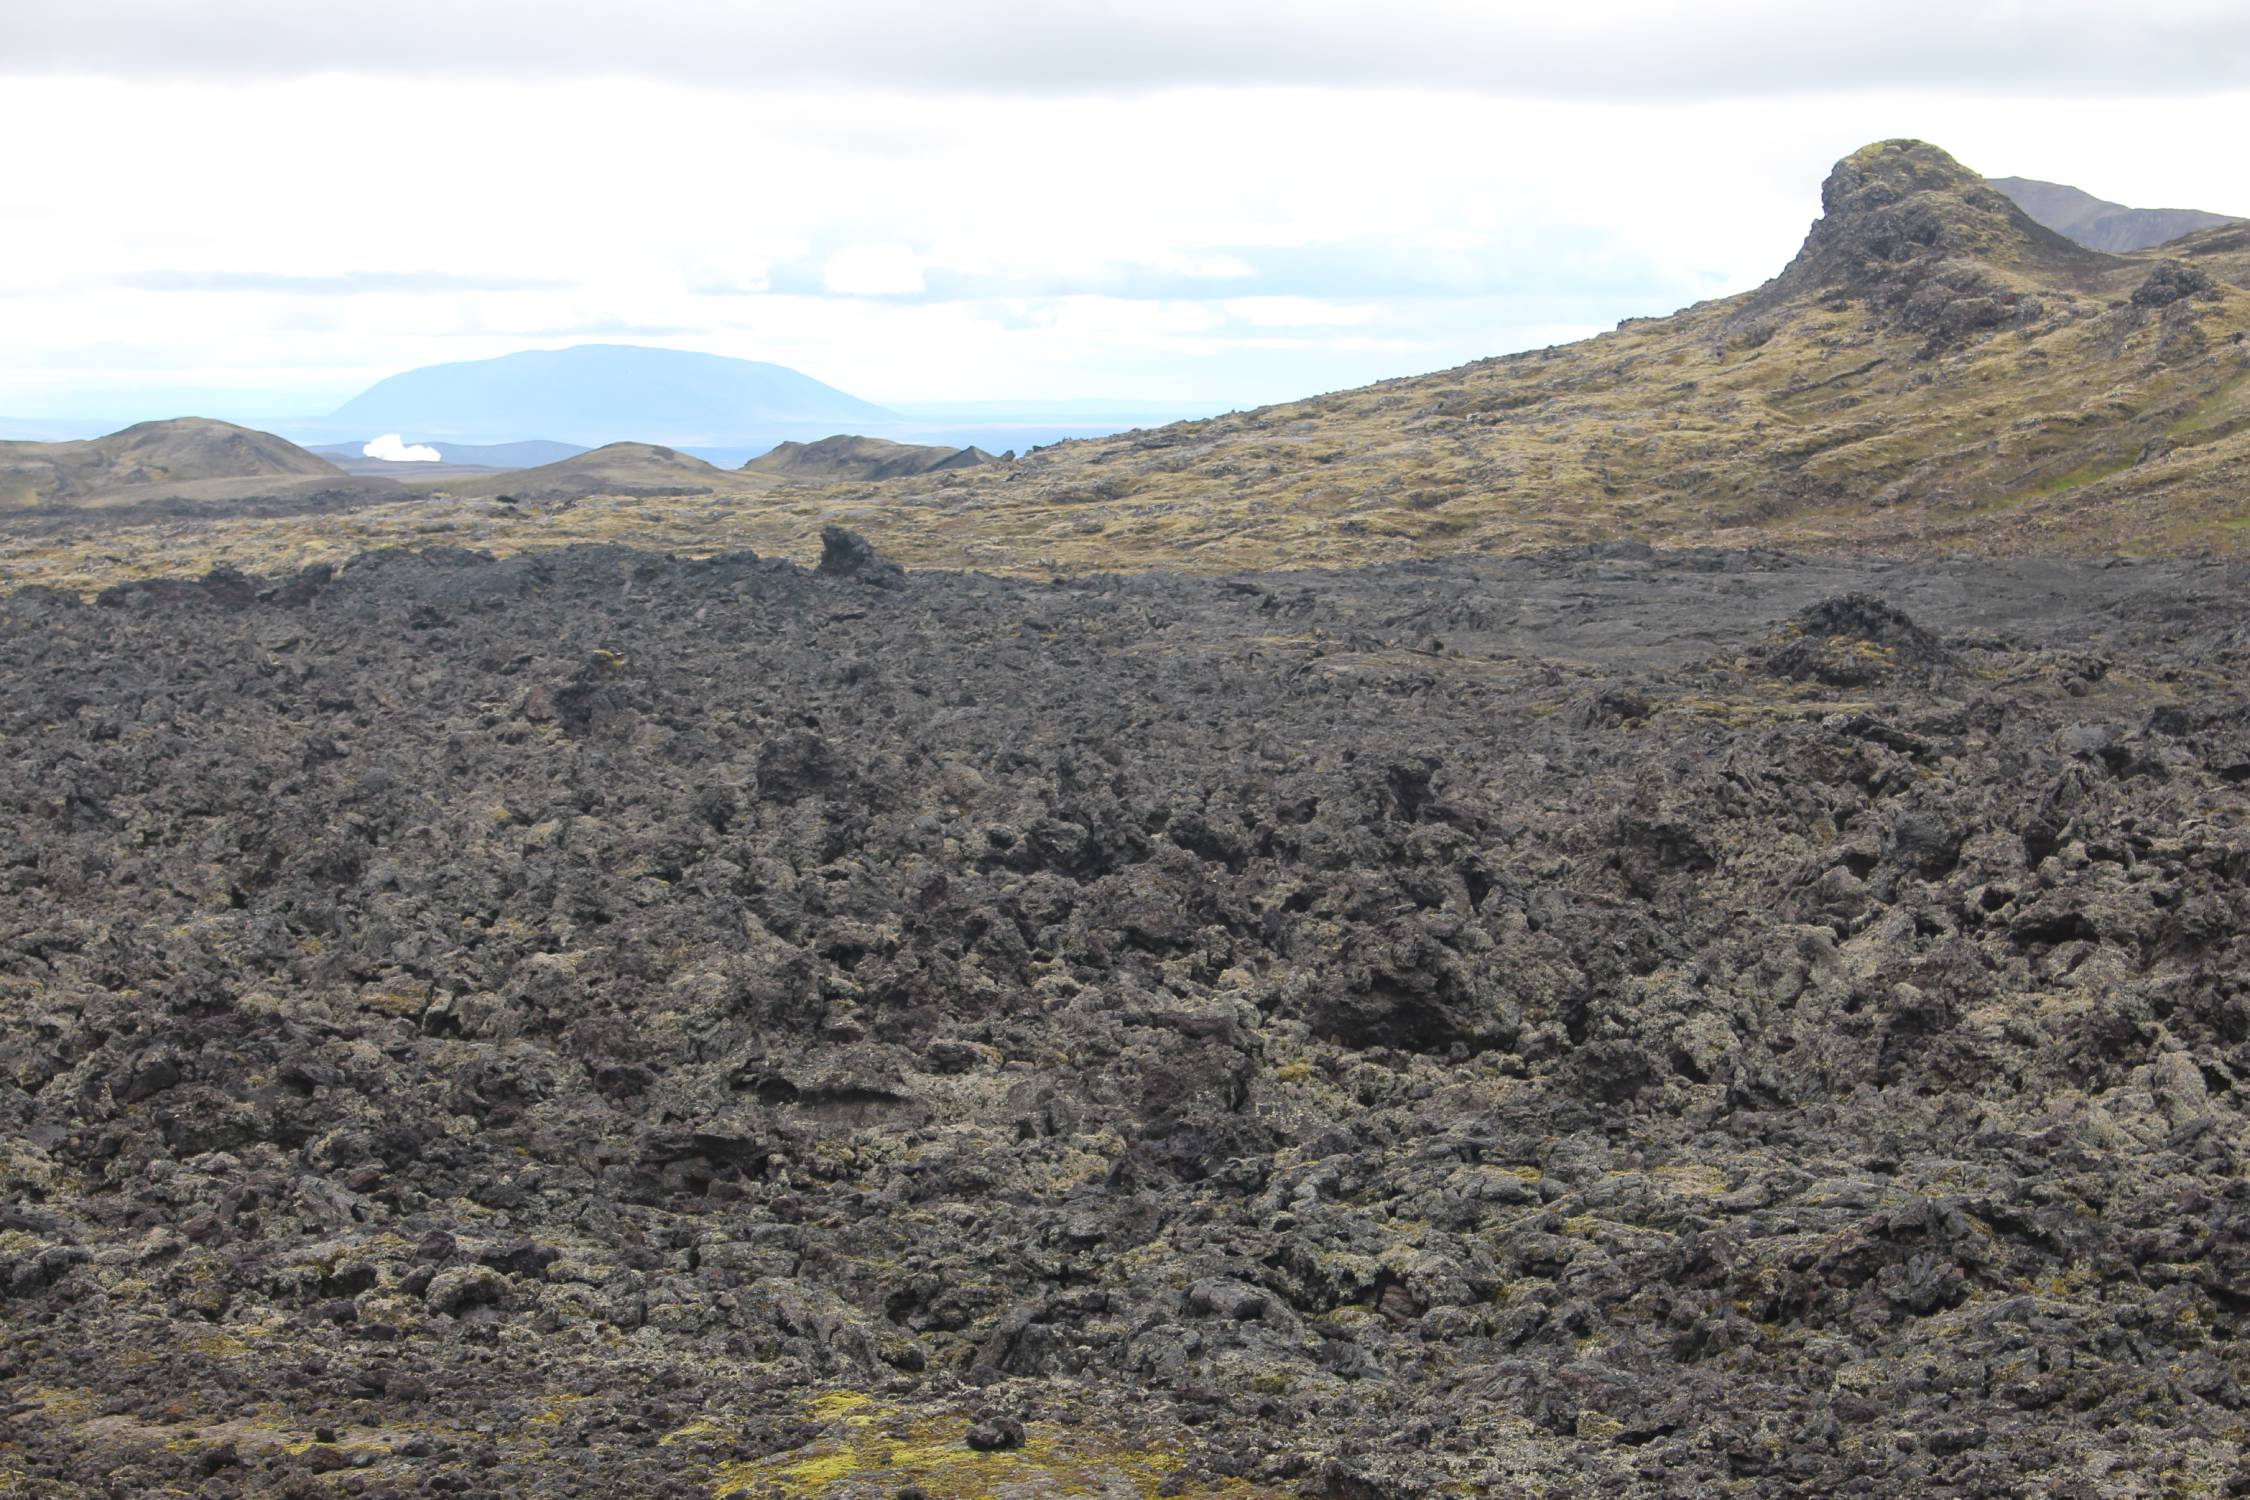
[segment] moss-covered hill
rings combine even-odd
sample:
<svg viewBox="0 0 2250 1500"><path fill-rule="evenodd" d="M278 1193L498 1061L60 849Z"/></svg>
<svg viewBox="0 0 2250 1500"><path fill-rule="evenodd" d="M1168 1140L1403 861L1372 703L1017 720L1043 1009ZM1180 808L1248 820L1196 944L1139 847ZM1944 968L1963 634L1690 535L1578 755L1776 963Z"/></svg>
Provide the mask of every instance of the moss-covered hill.
<svg viewBox="0 0 2250 1500"><path fill-rule="evenodd" d="M1893 140L1839 162L1824 189L1825 213L1788 269L1760 289L1583 341L1275 408L1048 451L1010 473L889 493L865 523L906 554L1048 556L1067 563L1139 560L1222 566L1361 561L1462 549L1505 551L1614 536L1668 542L1762 539L1893 552L2096 553L2240 549L2250 518L2250 229L2219 230L2128 257L2085 250L2034 224L2006 198L1934 146Z"/></svg>
<svg viewBox="0 0 2250 1500"><path fill-rule="evenodd" d="M125 578L229 564L265 573L436 538L503 553L574 542L615 541L694 554L743 547L810 558L823 522L851 524L910 567L965 566L1003 572L1172 566L1198 571L1353 564L1470 551L1514 553L1587 540L1749 544L1882 554L2086 555L2242 552L2250 537L2250 226L2212 230L2136 255L2105 255L2042 228L1984 180L1932 145L1889 140L1839 162L1824 187L1824 212L1791 265L1760 289L1565 345L1246 413L1048 448L1014 462L896 479L749 492L740 474L658 487L577 483L570 494L501 505L471 489L334 516L164 519L72 537L0 535L0 574L91 591Z"/></svg>
<svg viewBox="0 0 2250 1500"><path fill-rule="evenodd" d="M218 481L250 486L299 481L343 481L344 472L322 458L270 434L200 417L144 422L95 440L59 442L0 442L0 511L33 505L126 504L155 491Z"/></svg>

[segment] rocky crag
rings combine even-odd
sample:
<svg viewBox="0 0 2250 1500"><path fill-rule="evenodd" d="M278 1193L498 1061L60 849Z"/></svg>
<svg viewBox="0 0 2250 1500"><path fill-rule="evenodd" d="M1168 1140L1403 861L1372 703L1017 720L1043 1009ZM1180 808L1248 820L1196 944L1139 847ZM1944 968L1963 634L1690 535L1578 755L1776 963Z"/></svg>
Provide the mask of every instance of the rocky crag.
<svg viewBox="0 0 2250 1500"><path fill-rule="evenodd" d="M2243 1173L2250 614L2239 569L2211 564L1834 563L1770 553L1602 548L1307 574L1029 581L908 572L839 533L816 572L735 552L694 562L606 547L515 557L391 552L305 573L17 593L0 606L0 1310L0 1491L45 1496L619 1496L2213 1495L2243 1492L2250 1181Z"/></svg>

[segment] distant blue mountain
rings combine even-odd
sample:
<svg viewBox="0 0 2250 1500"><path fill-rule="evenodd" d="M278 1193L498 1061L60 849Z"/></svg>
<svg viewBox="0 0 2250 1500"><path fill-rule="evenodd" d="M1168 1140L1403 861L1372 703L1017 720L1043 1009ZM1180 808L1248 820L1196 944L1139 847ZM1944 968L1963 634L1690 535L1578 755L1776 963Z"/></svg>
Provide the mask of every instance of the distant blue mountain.
<svg viewBox="0 0 2250 1500"><path fill-rule="evenodd" d="M321 426L365 434L412 433L418 442L510 443L534 436L593 446L626 439L674 446L771 445L786 438L907 424L900 416L782 366L699 353L632 345L581 345L415 369L381 380L322 420Z"/></svg>

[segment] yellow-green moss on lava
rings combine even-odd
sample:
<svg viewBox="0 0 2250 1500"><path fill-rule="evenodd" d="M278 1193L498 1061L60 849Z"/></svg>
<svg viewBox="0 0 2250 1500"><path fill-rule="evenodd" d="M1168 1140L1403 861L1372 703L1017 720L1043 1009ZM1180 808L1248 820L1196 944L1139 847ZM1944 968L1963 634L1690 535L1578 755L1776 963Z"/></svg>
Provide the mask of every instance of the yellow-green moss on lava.
<svg viewBox="0 0 2250 1500"><path fill-rule="evenodd" d="M781 1454L720 1465L710 1491L714 1500L779 1494L793 1500L884 1500L911 1484L936 1500L983 1500L987 1497L1150 1497L1183 1466L1184 1453L1178 1445L1161 1441L1136 1445L1121 1438L1114 1420L1093 1420L1077 1426L1047 1419L1028 1424L1024 1444L1016 1449L981 1451L966 1445L970 1415L911 1415L862 1392L834 1391L809 1398L805 1413L829 1428L815 1443ZM1190 1481L1177 1494L1208 1497L1250 1497L1270 1493L1242 1481Z"/></svg>

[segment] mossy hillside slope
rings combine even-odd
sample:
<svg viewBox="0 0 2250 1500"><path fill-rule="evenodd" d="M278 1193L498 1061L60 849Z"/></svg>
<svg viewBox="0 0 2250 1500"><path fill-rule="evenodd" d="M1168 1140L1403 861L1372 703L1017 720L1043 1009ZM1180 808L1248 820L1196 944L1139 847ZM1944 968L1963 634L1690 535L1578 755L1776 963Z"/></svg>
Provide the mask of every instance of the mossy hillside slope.
<svg viewBox="0 0 2250 1500"><path fill-rule="evenodd" d="M1772 540L1885 551L2100 553L2241 547L2250 365L2250 236L2229 228L2150 253L2115 257L2065 242L1933 145L1887 141L1840 161L1799 258L1763 288L1570 344L1254 412L1055 448L987 474L834 494L874 535L910 560L1108 567L1147 561L1210 569L1527 549L1585 540Z"/></svg>
<svg viewBox="0 0 2250 1500"><path fill-rule="evenodd" d="M1007 470L836 497L877 502L855 517L910 560L994 562L1044 558L1069 566L1157 562L1205 568L1356 561L1622 538L1664 543L1760 539L1891 552L2105 553L2241 547L2250 449L2250 232L2223 229L2139 256L2102 255L2045 230L1943 151L1915 142L1884 142L1839 162L1824 191L1825 213L1788 269L1761 289L1568 345L1243 414L1047 450Z"/></svg>
<svg viewBox="0 0 2250 1500"><path fill-rule="evenodd" d="M894 479L787 485L753 472L607 461L608 448L550 469L437 487L438 493L336 517L192 516L103 526L82 536L0 535L0 573L89 593L119 581L227 566L272 573L435 537L502 555L578 542L615 542L697 556L746 547L810 560L824 523L853 525L907 565L1018 572L1319 567L1626 539L1664 546L1764 544L1879 555L2238 555L2250 542L2250 227L2220 228L2136 255L2104 255L2043 229L1989 184L1933 146L1893 140L1839 162L1824 188L1824 213L1789 267L1762 288L1561 346L1249 412L1047 448L1013 461Z"/></svg>

